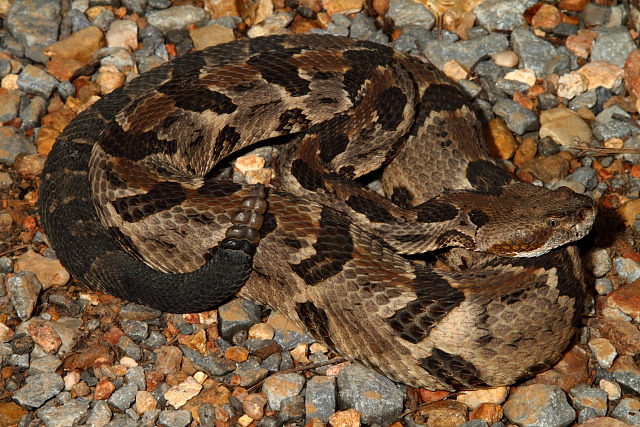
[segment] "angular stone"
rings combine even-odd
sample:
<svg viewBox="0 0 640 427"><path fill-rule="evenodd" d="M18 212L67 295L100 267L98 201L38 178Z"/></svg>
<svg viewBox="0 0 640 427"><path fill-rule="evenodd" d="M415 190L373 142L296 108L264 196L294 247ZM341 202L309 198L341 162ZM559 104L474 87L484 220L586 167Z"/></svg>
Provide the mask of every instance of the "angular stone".
<svg viewBox="0 0 640 427"><path fill-rule="evenodd" d="M279 411L281 407L282 402L287 398L298 395L304 386L305 380L301 375L293 373L270 376L265 382L262 387L262 391L266 396L270 407L274 410Z"/></svg>
<svg viewBox="0 0 640 427"><path fill-rule="evenodd" d="M336 406L336 378L328 376L318 376L311 377L307 382L305 398L305 409L307 422L313 418L318 418L327 423L331 415L335 412Z"/></svg>
<svg viewBox="0 0 640 427"><path fill-rule="evenodd" d="M337 381L338 389L338 403L340 408L354 408L362 414L362 423L373 424L389 425L398 420L404 408L405 390L381 375L359 365L349 365L342 369L338 375Z"/></svg>
<svg viewBox="0 0 640 427"><path fill-rule="evenodd" d="M512 422L522 426L530 426L543 425L551 427L569 426L576 419L576 414L573 408L568 404L566 396L561 389L556 386L541 384L518 387L503 407L505 416Z"/></svg>
<svg viewBox="0 0 640 427"><path fill-rule="evenodd" d="M64 387L64 382L60 375L53 373L43 373L37 375L28 377L25 385L13 394L13 399L23 406L33 408L38 408L61 391Z"/></svg>

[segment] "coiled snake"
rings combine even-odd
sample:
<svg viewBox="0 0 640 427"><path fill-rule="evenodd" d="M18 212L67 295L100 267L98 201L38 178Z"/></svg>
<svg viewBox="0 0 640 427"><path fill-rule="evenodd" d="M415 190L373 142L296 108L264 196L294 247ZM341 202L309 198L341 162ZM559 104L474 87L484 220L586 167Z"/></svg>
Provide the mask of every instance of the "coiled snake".
<svg viewBox="0 0 640 427"><path fill-rule="evenodd" d="M554 191L513 181L488 155L477 119L464 95L432 65L378 44L328 36L302 35L259 38L211 47L156 68L109 95L78 116L61 135L47 159L40 194L40 214L51 245L74 276L95 289L167 311L182 312L210 309L240 290L240 294L276 309L307 327L314 336L344 354L408 385L452 390L510 384L556 362L576 330L584 299L583 271L575 247L557 248L587 234L595 216L593 200L564 188ZM216 165L233 153L262 141L284 144L278 163L279 187L267 189L216 179ZM442 271L399 255L419 253L458 246L457 271ZM381 179L389 200L363 188L354 180L387 165Z"/></svg>

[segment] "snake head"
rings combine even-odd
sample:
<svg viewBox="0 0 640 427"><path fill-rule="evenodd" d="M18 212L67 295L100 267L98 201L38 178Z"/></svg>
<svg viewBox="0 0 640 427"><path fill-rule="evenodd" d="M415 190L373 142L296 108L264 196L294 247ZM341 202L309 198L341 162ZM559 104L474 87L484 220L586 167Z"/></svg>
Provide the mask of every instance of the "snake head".
<svg viewBox="0 0 640 427"><path fill-rule="evenodd" d="M595 219L596 211L595 203L590 197L576 193L567 187L551 190L524 183L515 183L502 187L502 191L488 209L490 220L476 230L476 241L478 250L502 256L519 257L535 257L546 253L553 249L582 238L590 231Z"/></svg>

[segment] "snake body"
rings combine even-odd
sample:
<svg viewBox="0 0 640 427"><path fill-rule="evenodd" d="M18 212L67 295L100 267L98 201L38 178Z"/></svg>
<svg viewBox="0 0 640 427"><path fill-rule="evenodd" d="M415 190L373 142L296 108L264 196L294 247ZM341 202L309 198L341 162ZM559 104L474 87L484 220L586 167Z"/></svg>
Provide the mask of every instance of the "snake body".
<svg viewBox="0 0 640 427"><path fill-rule="evenodd" d="M431 64L377 44L330 36L303 35L266 37L220 45L184 56L140 76L83 112L62 133L44 165L39 209L50 243L72 275L95 289L173 313L210 309L236 293L276 309L307 328L318 340L406 385L453 390L510 384L550 366L558 359L576 331L584 300L584 278L576 247L564 245L585 235L593 224L593 200L564 188L555 191L515 182L489 156L477 118L465 96ZM216 165L235 152L263 141L283 144L278 162L279 187L267 189L216 179ZM440 270L400 255L426 252L450 247L456 270ZM386 165L381 181L388 199L366 189L354 181Z"/></svg>

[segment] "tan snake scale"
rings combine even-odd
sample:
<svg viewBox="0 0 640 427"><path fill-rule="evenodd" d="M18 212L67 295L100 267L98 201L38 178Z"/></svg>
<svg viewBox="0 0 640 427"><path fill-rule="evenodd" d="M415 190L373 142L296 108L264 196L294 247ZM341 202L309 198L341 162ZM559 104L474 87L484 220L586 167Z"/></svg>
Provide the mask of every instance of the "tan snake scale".
<svg viewBox="0 0 640 427"><path fill-rule="evenodd" d="M167 311L180 312L208 310L237 293L281 312L305 326L317 338L343 354L407 385L452 390L511 384L555 363L575 333L583 305L585 288L581 263L575 246L561 246L585 236L595 216L593 200L564 188L554 191L514 181L489 157L478 121L466 97L431 64L377 44L327 36L303 35L266 37L220 45L182 57L146 73L81 113L61 134L45 165L40 195L40 212L50 243L69 272L92 288ZM257 143L284 144L277 162L279 186L265 189L217 179L217 164L235 152ZM402 255L427 252L457 246L448 257L456 269L443 271ZM386 166L381 179L388 199L363 188L355 179Z"/></svg>

